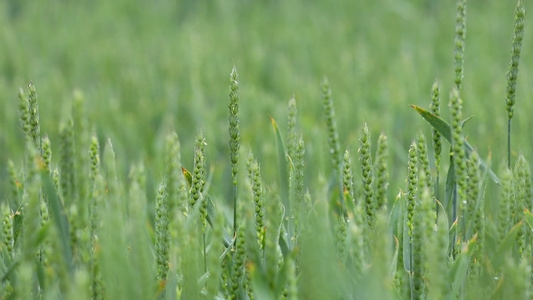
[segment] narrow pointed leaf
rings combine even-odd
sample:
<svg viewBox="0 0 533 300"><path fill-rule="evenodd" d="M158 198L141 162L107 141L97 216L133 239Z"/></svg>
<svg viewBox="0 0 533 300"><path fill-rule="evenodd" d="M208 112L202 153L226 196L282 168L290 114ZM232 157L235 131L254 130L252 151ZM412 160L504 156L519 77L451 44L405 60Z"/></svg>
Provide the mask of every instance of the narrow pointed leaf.
<svg viewBox="0 0 533 300"><path fill-rule="evenodd" d="M446 220L448 220L447 215L447 213L444 207L440 201L439 200L435 200L439 209L438 214L440 217L441 213L445 218L446 216ZM448 227L448 224L447 225Z"/></svg>
<svg viewBox="0 0 533 300"><path fill-rule="evenodd" d="M57 228L58 232L60 236L60 241L62 248L62 255L70 270L72 271L72 252L70 242L70 230L68 220L66 216L65 209L58 195L54 184L51 179L49 175L46 171L42 171L41 176L43 182L45 195L49 202L50 207L53 220Z"/></svg>
<svg viewBox="0 0 533 300"><path fill-rule="evenodd" d="M451 135L451 126L445 121L441 118L426 110L420 107L415 105L411 105L421 116L447 140L451 143L452 140ZM480 159L480 166L483 171L487 170L490 176L494 182L500 185L500 180L493 171L488 168L486 163ZM469 141L464 140L465 151L468 158L473 150L473 147L467 142Z"/></svg>
<svg viewBox="0 0 533 300"><path fill-rule="evenodd" d="M449 249L448 249L450 253L452 252L455 241L456 242L454 238L457 231L456 232L457 226L457 220L455 220L452 224L449 230Z"/></svg>
<svg viewBox="0 0 533 300"><path fill-rule="evenodd" d="M403 197L403 193L401 189L399 194L396 198L392 207L389 219L390 232L395 236L401 236L403 233L403 229L404 213L405 211Z"/></svg>
<svg viewBox="0 0 533 300"><path fill-rule="evenodd" d="M450 270L450 278L452 282L452 288L451 295L450 299L455 299L457 295L462 287L465 280L467 274L468 266L470 255L474 245L477 241L477 234L468 242L467 246L463 252L459 255L453 264Z"/></svg>
<svg viewBox="0 0 533 300"><path fill-rule="evenodd" d="M464 128L464 127L468 121L469 121L474 117L472 116L469 117L465 119L461 122L461 127Z"/></svg>
<svg viewBox="0 0 533 300"><path fill-rule="evenodd" d="M404 216L403 227L403 257L404 269L409 273L411 273L411 248L409 232L409 228L407 224L407 215Z"/></svg>
<svg viewBox="0 0 533 300"><path fill-rule="evenodd" d="M397 267L397 263L399 251L399 242L397 237L395 236L394 235L395 245L395 249L393 257L391 262L389 266L389 274L394 275L396 271Z"/></svg>
<svg viewBox="0 0 533 300"><path fill-rule="evenodd" d="M526 208L525 210L524 208L524 213L526 222L532 231L533 231L533 214Z"/></svg>
<svg viewBox="0 0 533 300"><path fill-rule="evenodd" d="M287 156L284 146L283 137L282 139L281 133L274 119L270 117L275 133L276 137L277 150L278 154L278 161L280 184L280 194L282 203L285 208L285 214L288 218L283 220L286 224L286 228L289 235L287 239L289 249L293 249L290 242L291 237L293 236L292 231L293 227L289 221L291 213L291 209L289 201L289 188L288 183L287 160L286 162Z"/></svg>

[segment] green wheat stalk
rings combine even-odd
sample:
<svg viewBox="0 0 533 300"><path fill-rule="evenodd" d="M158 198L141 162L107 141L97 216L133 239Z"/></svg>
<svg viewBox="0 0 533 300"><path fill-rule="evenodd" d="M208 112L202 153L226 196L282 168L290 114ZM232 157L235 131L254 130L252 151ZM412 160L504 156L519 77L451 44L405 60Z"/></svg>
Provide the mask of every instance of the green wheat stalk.
<svg viewBox="0 0 533 300"><path fill-rule="evenodd" d="M516 87L519 70L520 54L521 54L522 42L524 36L525 14L525 7L522 0L519 0L516 7L515 14L515 19L514 32L512 44L511 57L509 65L509 69L507 75L507 83L506 106L508 113L508 147L507 164L508 168L511 168L511 120L513 116L516 96Z"/></svg>

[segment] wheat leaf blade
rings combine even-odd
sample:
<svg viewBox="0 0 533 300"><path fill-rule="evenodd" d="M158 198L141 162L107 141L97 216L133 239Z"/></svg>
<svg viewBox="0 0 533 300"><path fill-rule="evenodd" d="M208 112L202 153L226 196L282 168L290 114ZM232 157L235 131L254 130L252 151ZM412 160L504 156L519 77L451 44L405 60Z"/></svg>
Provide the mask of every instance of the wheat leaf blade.
<svg viewBox="0 0 533 300"><path fill-rule="evenodd" d="M441 118L426 110L420 107L415 105L411 105L430 125L440 132L443 137L451 143L451 126L445 121ZM500 181L496 174L490 169L484 161L480 159L480 166L483 171L487 171L490 176L494 182L500 185ZM465 151L468 158L474 149L465 139ZM470 119L468 119L463 122L465 122Z"/></svg>

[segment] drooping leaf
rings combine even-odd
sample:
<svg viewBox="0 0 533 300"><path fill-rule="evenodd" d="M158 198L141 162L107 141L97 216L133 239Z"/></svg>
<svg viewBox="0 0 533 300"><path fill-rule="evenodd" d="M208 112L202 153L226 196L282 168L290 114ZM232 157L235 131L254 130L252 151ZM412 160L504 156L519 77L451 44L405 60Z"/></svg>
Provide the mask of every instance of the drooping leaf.
<svg viewBox="0 0 533 300"><path fill-rule="evenodd" d="M411 105L421 116L447 140L451 143L452 142L452 138L451 134L452 130L451 126L445 121L441 118L426 110L420 107L415 105ZM493 181L499 185L501 184L499 179L493 171L488 168L486 163L480 159L480 166L483 171L487 171ZM464 140L465 151L468 158L473 150L473 147L467 142L469 141ZM468 119L464 121L465 123Z"/></svg>

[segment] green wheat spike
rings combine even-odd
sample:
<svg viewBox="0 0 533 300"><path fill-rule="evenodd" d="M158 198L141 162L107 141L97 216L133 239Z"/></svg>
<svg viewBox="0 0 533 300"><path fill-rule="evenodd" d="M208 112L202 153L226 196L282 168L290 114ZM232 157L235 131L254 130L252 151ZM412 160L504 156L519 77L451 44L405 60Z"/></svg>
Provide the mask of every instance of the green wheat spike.
<svg viewBox="0 0 533 300"><path fill-rule="evenodd" d="M18 108L19 112L19 121L21 129L25 135L25 136L28 140L30 137L30 132L31 128L30 121L30 107L28 99L26 95L23 90L24 89L20 89L19 92L19 104Z"/></svg>
<svg viewBox="0 0 533 300"><path fill-rule="evenodd" d="M251 181L252 197L254 204L256 230L257 236L257 240L261 250L263 249L264 236L265 232L264 210L263 197L263 185L261 177L261 173L259 164L255 159L251 165Z"/></svg>
<svg viewBox="0 0 533 300"><path fill-rule="evenodd" d="M367 126L365 122L362 130L360 138L359 159L360 157L362 176L362 182L366 215L367 217L367 223L369 228L372 229L374 224L374 216L376 208L374 201L373 178L372 166L371 147L371 139L369 131Z"/></svg>
<svg viewBox="0 0 533 300"><path fill-rule="evenodd" d="M341 174L340 169L341 168L340 161L340 150L339 139L335 117L335 113L334 109L333 104L330 85L327 79L324 79L322 86L323 102L324 112L327 129L328 137L328 141L329 151L332 163L337 176Z"/></svg>
<svg viewBox="0 0 533 300"><path fill-rule="evenodd" d="M480 196L481 190L481 177L479 167L479 156L475 150L470 156L467 167L468 173L468 191L467 196L469 200L473 204L468 213L470 219L469 224L472 228L472 236L477 234L477 240L472 251L472 254L470 258L469 268L468 272L470 280L479 278L484 257L483 256L485 233L485 217L484 212L485 208L484 201L485 200L483 195Z"/></svg>
<svg viewBox="0 0 533 300"><path fill-rule="evenodd" d="M455 178L457 186L458 194L457 202L459 203L459 207L457 215L459 222L459 229L465 233L466 223L464 212L468 210L468 206L471 205L466 197L467 185L467 178L466 163L467 159L464 146L465 140L463 137L462 128L462 100L457 89L453 89L452 92L450 102L450 106L452 118L452 151L455 174Z"/></svg>
<svg viewBox="0 0 533 300"><path fill-rule="evenodd" d="M238 181L237 176L239 165L240 136L239 123L239 118L238 114L239 110L238 76L236 68L234 67L231 73L230 78L229 107L229 140L230 156L233 184L233 206L234 208L233 231L236 235L237 225L237 185Z"/></svg>
<svg viewBox="0 0 533 300"><path fill-rule="evenodd" d="M465 47L466 25L466 0L457 0L457 12L456 16L455 39L455 79L456 89L460 90L462 84L464 72L464 55Z"/></svg>
<svg viewBox="0 0 533 300"><path fill-rule="evenodd" d="M427 275L426 267L427 259L425 250L429 245L428 237L430 236L434 222L434 213L432 210L432 202L431 189L427 186L422 187L421 194L416 200L415 208L412 244L413 244L412 249L413 264L412 268L413 272L413 293L414 299L425 299L426 290L424 280ZM421 182L425 182L430 181L425 176L425 171L421 170L419 177Z"/></svg>
<svg viewBox="0 0 533 300"><path fill-rule="evenodd" d="M34 145L39 153L41 153L41 142L40 129L39 110L39 106L37 100L37 95L35 87L33 83L28 84L28 96L29 112L30 134L31 138L34 143Z"/></svg>
<svg viewBox="0 0 533 300"><path fill-rule="evenodd" d="M520 155L515 165L513 177L514 180L513 185L513 200L511 205L512 224L516 224L524 219L524 210L526 207L526 169L527 165L525 159L523 155ZM518 253L521 258L525 250L526 244L526 235L525 226L522 226L517 235L516 239L518 247Z"/></svg>
<svg viewBox="0 0 533 300"><path fill-rule="evenodd" d="M5 248L10 259L14 259L15 255L14 246L15 246L14 242L14 238L13 225L14 214L6 202L3 202L1 206L3 218L3 244Z"/></svg>
<svg viewBox="0 0 533 300"><path fill-rule="evenodd" d="M519 65L522 45L522 41L524 37L525 17L525 7L523 1L519 0L516 7L515 14L515 21L512 45L511 56L507 77L506 108L508 112L508 155L507 164L508 168L511 168L511 120L513 116L516 96L516 88L519 69Z"/></svg>
<svg viewBox="0 0 533 300"><path fill-rule="evenodd" d="M7 166L8 164L9 184L11 191L11 199L12 203L19 203L19 198L20 190L22 189L22 185L17 174L17 172L14 164L12 160L8 159Z"/></svg>
<svg viewBox="0 0 533 300"><path fill-rule="evenodd" d="M424 183L423 182L424 186L422 186L422 182L420 182L420 186L422 190L423 187L428 187L431 192L432 184L432 180L430 172L430 167L425 137L423 133L421 131L417 136L416 141L417 139L418 161L419 165L426 175L426 179Z"/></svg>
<svg viewBox="0 0 533 300"><path fill-rule="evenodd" d="M50 141L47 135L44 135L42 140L42 144L43 150L42 157L44 165L45 170L49 173L51 172L50 166L52 157L52 152L51 148Z"/></svg>
<svg viewBox="0 0 533 300"><path fill-rule="evenodd" d="M436 169L435 190L435 195L436 199L440 199L439 193L440 177L440 167L442 148L442 140L440 132L435 128L432 127L433 146L434 150L435 164ZM432 100L431 107L432 113L436 116L440 116L440 93L438 83L436 79L432 87L431 96ZM438 205L435 206L435 211L438 212Z"/></svg>
<svg viewBox="0 0 533 300"><path fill-rule="evenodd" d="M76 195L75 195L77 180L76 182L75 148L73 125L73 121L69 118L67 122L61 124L59 129L60 141L60 181L62 194L65 205L69 210L73 203L76 203L75 199Z"/></svg>
<svg viewBox="0 0 533 300"><path fill-rule="evenodd" d="M245 264L246 257L245 246L244 223L241 219L240 225L237 230L237 235L234 259L233 264L233 268L232 285L230 293L230 299L240 299L239 295L244 286L244 282Z"/></svg>
<svg viewBox="0 0 533 300"><path fill-rule="evenodd" d="M513 175L511 170L505 168L501 177L502 179L501 199L500 200L498 212L497 219L498 241L502 241L508 231L509 227L510 209L512 201L513 195Z"/></svg>
<svg viewBox="0 0 533 300"><path fill-rule="evenodd" d="M295 207L294 211L295 225L295 231L296 235L299 235L301 231L301 220L304 209L304 179L305 157L305 147L304 143L303 136L300 136L297 142L297 146L296 151L294 162L294 179L295 185L294 189L295 197Z"/></svg>
<svg viewBox="0 0 533 300"><path fill-rule="evenodd" d="M417 192L418 180L417 155L417 147L415 141L413 141L409 150L408 163L407 193L407 224L409 228L409 235L411 238L414 225L413 223L414 219L414 215L415 201Z"/></svg>
<svg viewBox="0 0 533 300"><path fill-rule="evenodd" d="M159 186L155 202L155 246L158 280L165 281L169 270L169 263L170 253L169 249L170 245L169 216L168 218L168 202L165 183L161 183Z"/></svg>
<svg viewBox="0 0 533 300"><path fill-rule="evenodd" d="M388 161L388 141L386 136L382 132L378 139L378 143L375 161L374 167L375 169L374 173L376 178L375 182L376 190L376 195L375 199L377 206L377 210L386 209L387 205L387 200L388 178L389 177L387 159Z"/></svg>
<svg viewBox="0 0 533 300"><path fill-rule="evenodd" d="M288 103L288 107L289 113L288 112L287 141L287 153L290 158L294 160L296 152L298 139L297 141L296 126L296 120L297 112L296 101L294 96L292 96Z"/></svg>

